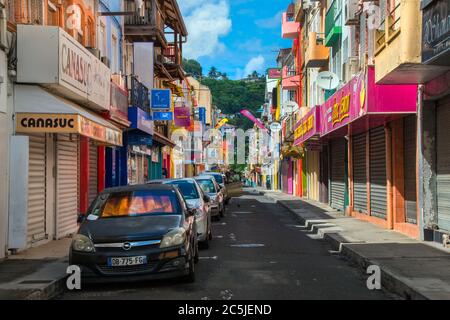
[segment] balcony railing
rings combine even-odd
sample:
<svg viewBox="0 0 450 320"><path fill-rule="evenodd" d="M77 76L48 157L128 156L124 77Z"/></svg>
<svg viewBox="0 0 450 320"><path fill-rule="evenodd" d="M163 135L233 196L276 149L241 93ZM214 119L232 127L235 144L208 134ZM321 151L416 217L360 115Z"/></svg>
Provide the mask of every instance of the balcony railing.
<svg viewBox="0 0 450 320"><path fill-rule="evenodd" d="M174 64L180 65L181 63L181 50L174 44L169 44L164 50L164 56L167 60L169 63Z"/></svg>
<svg viewBox="0 0 450 320"><path fill-rule="evenodd" d="M375 33L375 55L382 51L386 45L386 43L390 43L400 32L401 18L401 1L397 1L399 2L391 10L387 10L386 16L382 17L382 20L379 27Z"/></svg>
<svg viewBox="0 0 450 320"><path fill-rule="evenodd" d="M125 34L129 39L136 41L154 41L155 37L158 43L162 43L165 47L167 41L166 41L164 33L165 27L165 23L162 12L157 7L154 1L145 1L142 8L138 9L136 6L136 2L131 0L124 0L124 10L127 12L132 12L133 14L124 16Z"/></svg>
<svg viewBox="0 0 450 320"><path fill-rule="evenodd" d="M398 2L395 6L388 14L387 37L389 42L393 37L394 37L400 32L401 12L401 1L398 1Z"/></svg>
<svg viewBox="0 0 450 320"><path fill-rule="evenodd" d="M130 105L134 107L138 107L144 111L150 113L150 108L149 89L143 84L137 80L135 76L129 76L129 91Z"/></svg>

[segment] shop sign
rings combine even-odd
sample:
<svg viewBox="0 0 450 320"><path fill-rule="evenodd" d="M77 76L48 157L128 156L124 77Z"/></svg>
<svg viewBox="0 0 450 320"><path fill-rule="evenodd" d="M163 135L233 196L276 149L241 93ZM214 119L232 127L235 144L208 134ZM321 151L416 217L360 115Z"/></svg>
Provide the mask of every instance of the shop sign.
<svg viewBox="0 0 450 320"><path fill-rule="evenodd" d="M180 127L185 127L187 128L191 126L191 111L189 107L178 107L174 108L174 116L175 126Z"/></svg>
<svg viewBox="0 0 450 320"><path fill-rule="evenodd" d="M450 66L450 0L436 0L431 2L423 8L422 15L422 23L423 27L422 36L422 61L426 64L433 64L437 65Z"/></svg>
<svg viewBox="0 0 450 320"><path fill-rule="evenodd" d="M153 112L152 115L152 120L161 121L172 121L173 119L173 112Z"/></svg>
<svg viewBox="0 0 450 320"><path fill-rule="evenodd" d="M281 70L280 68L270 68L267 70L268 78L271 79L281 79L282 75Z"/></svg>
<svg viewBox="0 0 450 320"><path fill-rule="evenodd" d="M316 106L309 111L296 125L294 131L294 145L299 145L303 143L318 133L320 116L319 107Z"/></svg>
<svg viewBox="0 0 450 320"><path fill-rule="evenodd" d="M152 89L151 92L151 108L154 109L170 109L171 107L171 99L172 95L170 89Z"/></svg>
<svg viewBox="0 0 450 320"><path fill-rule="evenodd" d="M21 25L17 27L18 51L18 59L19 63L16 80L20 83L36 83L51 88L66 98L103 110L110 110L110 85L111 73L110 69L72 37L61 28L53 26Z"/></svg>
<svg viewBox="0 0 450 320"><path fill-rule="evenodd" d="M104 126L82 116L78 114L38 114L16 113L16 132L25 133L76 133L109 145L122 146L122 132L118 130Z"/></svg>
<svg viewBox="0 0 450 320"><path fill-rule="evenodd" d="M131 120L131 125L130 127L134 129L138 129L148 134L153 135L154 131L154 124L152 120L150 118L149 114L143 110L137 107L132 107L128 108L128 117L130 122Z"/></svg>

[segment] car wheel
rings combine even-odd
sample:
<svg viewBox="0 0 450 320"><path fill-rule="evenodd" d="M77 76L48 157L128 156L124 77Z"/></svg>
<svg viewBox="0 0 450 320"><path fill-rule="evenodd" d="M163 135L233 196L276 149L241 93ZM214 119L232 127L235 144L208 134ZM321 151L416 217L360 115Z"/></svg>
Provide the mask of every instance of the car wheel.
<svg viewBox="0 0 450 320"><path fill-rule="evenodd" d="M204 249L209 249L209 240L210 236L208 235L205 239L204 241L200 242L201 248Z"/></svg>
<svg viewBox="0 0 450 320"><path fill-rule="evenodd" d="M188 283L192 283L195 282L195 266L194 257L192 256L189 262L189 271L188 276L187 274L184 280Z"/></svg>
<svg viewBox="0 0 450 320"><path fill-rule="evenodd" d="M199 248L198 241L195 246L194 261L194 263L198 263L199 261Z"/></svg>

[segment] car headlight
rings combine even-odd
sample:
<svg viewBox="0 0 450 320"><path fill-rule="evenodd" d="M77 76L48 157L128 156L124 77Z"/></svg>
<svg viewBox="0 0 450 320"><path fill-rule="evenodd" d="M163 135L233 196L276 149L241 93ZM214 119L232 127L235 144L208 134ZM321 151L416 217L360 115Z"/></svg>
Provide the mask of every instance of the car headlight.
<svg viewBox="0 0 450 320"><path fill-rule="evenodd" d="M177 228L167 233L163 238L160 245L160 248L164 248L171 247L183 244L185 242L186 236L186 230L183 228Z"/></svg>
<svg viewBox="0 0 450 320"><path fill-rule="evenodd" d="M86 252L94 252L95 250L94 245L90 238L86 236L81 234L76 234L78 235L75 235L72 241L72 247L75 251Z"/></svg>

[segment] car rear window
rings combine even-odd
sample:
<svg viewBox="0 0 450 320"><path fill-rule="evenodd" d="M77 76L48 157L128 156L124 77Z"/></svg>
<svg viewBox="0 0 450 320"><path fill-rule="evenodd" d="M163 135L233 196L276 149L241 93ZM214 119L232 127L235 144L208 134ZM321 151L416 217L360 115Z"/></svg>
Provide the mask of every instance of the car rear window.
<svg viewBox="0 0 450 320"><path fill-rule="evenodd" d="M201 180L197 180L197 181L202 189L205 193L216 193L215 187L213 181L209 179L203 179Z"/></svg>
<svg viewBox="0 0 450 320"><path fill-rule="evenodd" d="M192 181L172 181L167 184L175 185L178 187L182 194L185 199L188 200L196 199L200 198L199 194L194 182Z"/></svg>
<svg viewBox="0 0 450 320"><path fill-rule="evenodd" d="M223 182L223 178L221 174L211 174L213 175L217 182L218 183L222 184Z"/></svg>
<svg viewBox="0 0 450 320"><path fill-rule="evenodd" d="M126 217L149 215L180 214L180 207L176 193L172 190L145 190L141 191L120 192L100 195L97 199L90 214L103 218Z"/></svg>

